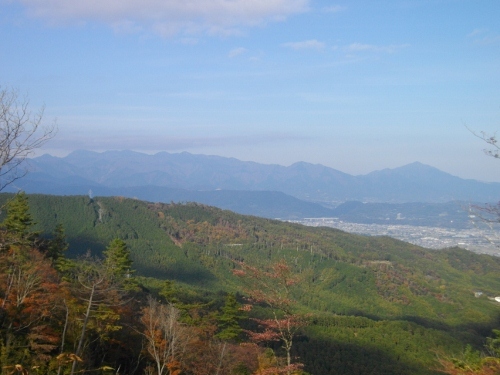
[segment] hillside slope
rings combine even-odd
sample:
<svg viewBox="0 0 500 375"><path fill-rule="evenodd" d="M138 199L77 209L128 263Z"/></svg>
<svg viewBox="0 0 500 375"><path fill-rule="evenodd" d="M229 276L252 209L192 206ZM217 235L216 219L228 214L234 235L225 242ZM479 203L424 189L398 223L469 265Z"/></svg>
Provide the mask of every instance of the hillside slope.
<svg viewBox="0 0 500 375"><path fill-rule="evenodd" d="M458 302L473 309L483 305L476 299L471 297L476 288L493 297L500 292L500 280L496 277L500 272L500 259L483 255L476 255L460 249L440 251L433 251L386 237L367 237L350 234L330 228L315 228L238 214L199 204L154 204L126 198L89 198L85 196L68 197L31 195L30 206L39 230L49 234L58 222L64 225L70 246L70 256L77 256L89 250L98 255L109 241L117 237L125 240L130 246L136 267L141 275L175 279L188 283L224 289L235 283L226 268L236 258L257 264L279 257L287 257L304 269L311 266L315 273L311 286L320 293L325 293L329 298L323 299L309 293L304 303L315 309L346 313L352 309L386 317L413 315L428 318L441 317L451 321L460 320L460 314L453 305ZM335 288L327 288L327 280L339 271L348 275L338 275L339 280L330 282ZM213 285L200 282L203 274L213 281ZM4 201L9 195L1 194ZM195 273L198 280L190 278ZM423 304L422 297L429 300Z"/></svg>
<svg viewBox="0 0 500 375"><path fill-rule="evenodd" d="M500 294L500 259L456 249L432 251L389 238L363 237L328 228L313 228L237 214L198 204L153 204L126 198L90 198L86 196L65 197L33 195L29 197L32 215L42 233L50 233L58 222L64 225L70 245L69 255L78 256L90 250L98 255L110 240L117 237L124 239L130 248L137 274L146 280L161 279L175 280L177 284L199 298L222 291L243 292L242 284L232 273L236 260L262 267L279 259L286 259L303 279L295 296L302 311L314 314L314 318L297 343L295 353L303 358L308 371L317 375L327 374L374 373L395 374L435 374L435 351L459 352L467 342L481 347L482 341L497 324L498 304L488 299ZM0 204L9 198L8 194L0 194ZM477 291L483 292L480 297L474 297ZM336 353L328 356L324 350Z"/></svg>

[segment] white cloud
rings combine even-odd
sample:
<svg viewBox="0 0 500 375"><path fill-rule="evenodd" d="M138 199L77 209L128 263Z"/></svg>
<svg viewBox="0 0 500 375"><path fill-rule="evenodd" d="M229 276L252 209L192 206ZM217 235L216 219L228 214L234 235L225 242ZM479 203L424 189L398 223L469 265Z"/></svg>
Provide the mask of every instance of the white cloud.
<svg viewBox="0 0 500 375"><path fill-rule="evenodd" d="M57 24L62 23L103 22L114 28L136 31L138 29L152 31L165 36L174 35L179 33L190 34L205 32L212 34L235 34L240 27L259 25L270 21L281 21L290 15L307 11L310 0L158 0L12 0L23 4L30 16L43 19L48 22Z"/></svg>
<svg viewBox="0 0 500 375"><path fill-rule="evenodd" d="M313 49L320 50L324 48L325 44L322 42L317 41L318 40L314 39L310 40L297 42L291 42L282 44L282 46L290 48L297 50L308 49Z"/></svg>
<svg viewBox="0 0 500 375"><path fill-rule="evenodd" d="M228 55L231 58L233 58L238 56L248 51L246 50L248 49L241 47L239 47L231 50Z"/></svg>
<svg viewBox="0 0 500 375"><path fill-rule="evenodd" d="M368 51L366 52L387 53L393 53L400 49L405 48L409 46L408 44L392 45L381 46L377 45L357 43L352 43L347 47L348 51L353 52L363 52Z"/></svg>

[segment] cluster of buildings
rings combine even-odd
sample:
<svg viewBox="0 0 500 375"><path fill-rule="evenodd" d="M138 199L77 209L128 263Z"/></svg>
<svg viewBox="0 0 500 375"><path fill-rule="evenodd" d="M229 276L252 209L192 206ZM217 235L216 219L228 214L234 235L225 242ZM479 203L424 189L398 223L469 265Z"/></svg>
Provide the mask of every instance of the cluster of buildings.
<svg viewBox="0 0 500 375"><path fill-rule="evenodd" d="M407 242L431 249L440 249L458 246L474 252L500 256L500 228L490 227L483 228L475 227L464 229L456 229L436 227L400 225L364 224L345 222L336 218L305 218L305 219L293 221L308 226L319 226L336 228L347 232L365 235L376 236L389 236Z"/></svg>

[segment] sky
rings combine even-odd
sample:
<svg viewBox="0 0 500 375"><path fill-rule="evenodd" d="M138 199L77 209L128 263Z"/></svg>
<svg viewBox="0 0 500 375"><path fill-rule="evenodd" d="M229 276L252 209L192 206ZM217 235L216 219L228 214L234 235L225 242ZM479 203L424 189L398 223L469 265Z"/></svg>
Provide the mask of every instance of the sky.
<svg viewBox="0 0 500 375"><path fill-rule="evenodd" d="M162 151L217 155L268 164L288 165L299 161L320 164L356 175L419 161L460 177L500 182L500 161L483 154L487 145L472 133L494 135L500 126L500 0L355 0L338 2L303 0L0 0L0 86L25 94L33 111L45 105L44 120L47 124L57 121L58 134L38 152L63 156L78 148L98 151L126 149L149 153Z"/></svg>

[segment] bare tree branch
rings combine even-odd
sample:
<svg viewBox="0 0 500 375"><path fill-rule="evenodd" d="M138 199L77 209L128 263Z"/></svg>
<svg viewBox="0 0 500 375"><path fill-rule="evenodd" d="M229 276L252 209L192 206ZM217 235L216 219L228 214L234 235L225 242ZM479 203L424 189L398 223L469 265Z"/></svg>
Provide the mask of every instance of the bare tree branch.
<svg viewBox="0 0 500 375"><path fill-rule="evenodd" d="M469 205L469 217L472 223L476 228L481 229L485 228L487 233L498 233L498 229L500 222L500 202L494 204L488 203L483 205L475 204ZM490 134L483 131L477 133L466 126L467 130L490 146L488 149L483 149L486 155L490 156L497 159L500 159L500 145L496 133ZM500 247L500 237L497 235L486 235L482 236L491 244L497 247Z"/></svg>
<svg viewBox="0 0 500 375"><path fill-rule="evenodd" d="M44 107L33 113L29 107L29 100L25 97L20 97L19 92L14 89L0 89L0 191L13 182L27 174L27 169L20 166L34 151L42 146L56 134L57 130L55 123L49 126L43 126L42 121L44 111Z"/></svg>
<svg viewBox="0 0 500 375"><path fill-rule="evenodd" d="M478 133L470 129L466 126L467 130L468 130L476 137L482 140L491 146L491 148L482 150L484 151L486 155L496 158L500 158L500 146L498 143L498 139L496 133L496 132L492 134L485 133L487 132L482 131Z"/></svg>

